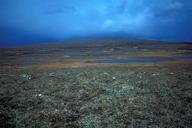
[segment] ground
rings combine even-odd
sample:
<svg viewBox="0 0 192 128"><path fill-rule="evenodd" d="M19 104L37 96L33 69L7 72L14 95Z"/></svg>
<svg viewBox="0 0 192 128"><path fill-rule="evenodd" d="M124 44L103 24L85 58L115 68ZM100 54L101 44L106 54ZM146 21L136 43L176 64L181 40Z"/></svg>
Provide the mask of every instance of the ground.
<svg viewBox="0 0 192 128"><path fill-rule="evenodd" d="M128 127L139 128L147 127L152 128L179 127L187 128L192 126L192 59L181 59L170 61L155 63L95 63L95 60L110 59L130 59L135 58L139 59L154 58L160 58L178 56L191 56L192 44L163 43L157 42L148 42L138 41L134 43L131 41L121 40L111 41L101 40L99 41L85 41L85 43L51 44L47 45L4 49L1 50L0 71L0 127L7 127L30 128L34 127L45 128L51 127L56 128L66 127L67 128L73 127L80 128L124 128Z"/></svg>

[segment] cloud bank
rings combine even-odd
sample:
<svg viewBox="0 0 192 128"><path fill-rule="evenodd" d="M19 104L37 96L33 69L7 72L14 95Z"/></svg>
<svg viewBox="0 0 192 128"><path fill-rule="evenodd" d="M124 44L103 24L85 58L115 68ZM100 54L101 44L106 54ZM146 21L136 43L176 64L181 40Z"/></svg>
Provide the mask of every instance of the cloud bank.
<svg viewBox="0 0 192 128"><path fill-rule="evenodd" d="M0 0L0 42L4 41L5 42L19 42L28 43L32 42L55 41L78 37L93 37L99 35L110 35L117 36L123 34L128 37L134 36L136 38L152 39L172 41L192 41L192 24L191 26L192 18L192 2L189 0L162 0L160 1L148 0L76 0L14 0Z"/></svg>

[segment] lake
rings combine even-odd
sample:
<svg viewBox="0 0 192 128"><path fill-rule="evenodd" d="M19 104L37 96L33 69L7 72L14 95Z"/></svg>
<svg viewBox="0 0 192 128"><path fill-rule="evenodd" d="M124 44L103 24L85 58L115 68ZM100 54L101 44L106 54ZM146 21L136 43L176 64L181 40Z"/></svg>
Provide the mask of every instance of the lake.
<svg viewBox="0 0 192 128"><path fill-rule="evenodd" d="M95 63L155 63L169 61L173 61L187 59L192 59L192 56L175 56L173 57L165 57L158 59L118 59L104 60L96 60Z"/></svg>

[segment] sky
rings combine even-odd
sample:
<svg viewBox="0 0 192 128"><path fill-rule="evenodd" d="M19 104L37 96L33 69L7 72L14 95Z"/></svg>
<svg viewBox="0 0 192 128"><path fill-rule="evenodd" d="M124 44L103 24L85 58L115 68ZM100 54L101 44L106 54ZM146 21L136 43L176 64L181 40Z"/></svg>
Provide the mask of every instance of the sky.
<svg viewBox="0 0 192 128"><path fill-rule="evenodd" d="M0 0L0 47L5 46L9 46L30 44L62 41L70 39L91 38L121 38L150 39L166 41L181 42L192 42L192 0Z"/></svg>

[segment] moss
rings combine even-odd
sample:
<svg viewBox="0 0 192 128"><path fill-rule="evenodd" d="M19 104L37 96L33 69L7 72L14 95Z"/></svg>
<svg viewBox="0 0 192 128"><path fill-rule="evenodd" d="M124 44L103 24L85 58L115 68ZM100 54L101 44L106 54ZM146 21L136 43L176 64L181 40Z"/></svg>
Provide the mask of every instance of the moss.
<svg viewBox="0 0 192 128"><path fill-rule="evenodd" d="M88 115L82 118L80 121L81 122L83 127L88 128L100 128L101 126L101 118L95 115L91 114L89 115Z"/></svg>
<svg viewBox="0 0 192 128"><path fill-rule="evenodd" d="M30 79L21 77L21 75L0 75L0 82L2 86L0 86L0 111L2 124L12 127L83 127L130 127L190 127L191 125L192 106L191 101L192 97L191 84L191 72L181 74L181 72L176 72L173 74L162 72L139 72L133 71L129 72L121 71L115 71L107 69L68 69L64 70L59 70L35 73L28 73L32 78Z"/></svg>

